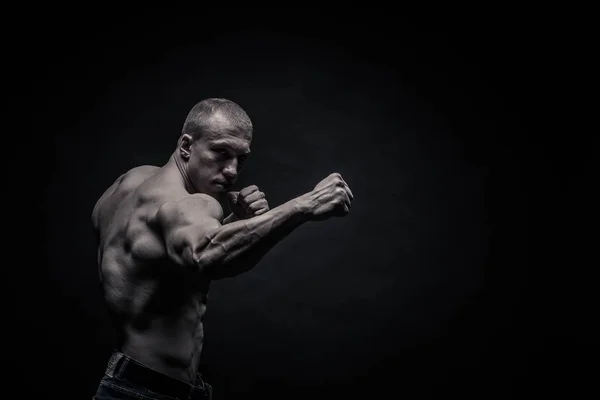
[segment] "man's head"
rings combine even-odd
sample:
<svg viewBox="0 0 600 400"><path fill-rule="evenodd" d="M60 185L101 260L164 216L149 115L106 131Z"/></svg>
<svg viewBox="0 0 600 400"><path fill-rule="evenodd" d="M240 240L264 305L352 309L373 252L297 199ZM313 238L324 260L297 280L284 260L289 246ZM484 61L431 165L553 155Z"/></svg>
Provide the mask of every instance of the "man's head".
<svg viewBox="0 0 600 400"><path fill-rule="evenodd" d="M219 98L209 98L199 102L190 111L186 119L177 145L176 158L184 176L194 191L211 195L217 198L221 198L235 182L250 151L253 129L251 121L246 112L238 105L230 100Z"/></svg>

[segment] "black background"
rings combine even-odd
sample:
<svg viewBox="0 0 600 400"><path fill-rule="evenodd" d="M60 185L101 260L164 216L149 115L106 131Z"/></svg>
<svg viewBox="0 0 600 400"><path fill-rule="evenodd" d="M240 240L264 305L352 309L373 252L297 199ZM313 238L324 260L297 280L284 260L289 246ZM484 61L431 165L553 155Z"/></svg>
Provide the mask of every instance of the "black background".
<svg viewBox="0 0 600 400"><path fill-rule="evenodd" d="M24 125L33 131L31 138L36 194L32 211L46 223L36 235L40 273L29 287L34 304L19 314L26 342L21 372L29 381L28 389L67 398L92 398L110 353L113 336L101 299L89 213L98 197L123 171L140 164L163 165L173 150L186 114L197 101L207 97L227 97L245 107L255 126L253 153L240 180L240 187L255 183L267 194L272 207L309 190L331 172L341 172L356 196L351 214L345 218L304 225L287 238L249 274L213 283L205 325L206 338L201 370L215 389L215 398L311 398L322 394L342 398L437 398L454 394L463 398L523 398L550 393L574 393L579 366L571 362L579 340L572 335L572 281L563 272L568 254L571 220L562 213L566 193L577 189L568 176L585 165L584 146L573 136L556 140L547 129L559 122L546 103L561 89L554 60L559 46L556 28L539 23L539 18L491 13L448 18L398 17L387 11L328 15L300 10L181 10L174 12L148 8L134 11L78 11L30 21L37 35L19 50L27 62L28 80L35 97ZM546 250L535 250L534 241Z"/></svg>

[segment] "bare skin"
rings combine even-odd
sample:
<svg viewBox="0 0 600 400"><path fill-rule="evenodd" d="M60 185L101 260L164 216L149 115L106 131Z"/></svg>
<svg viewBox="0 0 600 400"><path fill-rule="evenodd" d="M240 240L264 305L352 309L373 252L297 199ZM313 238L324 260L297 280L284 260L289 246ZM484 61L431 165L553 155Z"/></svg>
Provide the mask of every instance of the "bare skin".
<svg viewBox="0 0 600 400"><path fill-rule="evenodd" d="M132 169L117 179L96 202L91 218L98 238L98 266L106 300L119 334L118 350L152 369L179 380L190 383L195 381L203 344L203 320L206 310L209 287L212 280L235 276L253 268L274 245L303 223L348 215L353 197L352 192L339 174L331 174L316 185L314 189L271 210L263 193L254 185L236 192L228 191L235 181L250 147L251 134L238 130L222 116L214 121L214 133L197 139L182 135L170 160L163 166L141 166ZM218 199L227 199L234 212L225 218Z"/></svg>

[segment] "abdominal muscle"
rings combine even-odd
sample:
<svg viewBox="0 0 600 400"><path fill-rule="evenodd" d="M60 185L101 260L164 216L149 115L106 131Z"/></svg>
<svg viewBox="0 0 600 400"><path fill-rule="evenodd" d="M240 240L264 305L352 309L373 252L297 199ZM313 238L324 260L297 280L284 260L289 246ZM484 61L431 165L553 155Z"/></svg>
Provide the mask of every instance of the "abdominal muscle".
<svg viewBox="0 0 600 400"><path fill-rule="evenodd" d="M193 384L196 380L196 375L203 344L203 327L201 319L204 314L205 306L193 306L184 311L187 315L195 313L195 321L188 316L174 317L156 316L148 326L141 329L130 323L123 326L123 341L120 351L137 361L152 369L179 380Z"/></svg>
<svg viewBox="0 0 600 400"><path fill-rule="evenodd" d="M166 262L142 267L131 265L127 268L122 257L120 263L112 263L110 257L104 257L102 272L106 299L115 319L118 336L117 349L129 357L150 368L176 379L189 383L195 383L203 342L203 320L206 309L209 282L192 272ZM134 261L129 257L123 257L129 261Z"/></svg>

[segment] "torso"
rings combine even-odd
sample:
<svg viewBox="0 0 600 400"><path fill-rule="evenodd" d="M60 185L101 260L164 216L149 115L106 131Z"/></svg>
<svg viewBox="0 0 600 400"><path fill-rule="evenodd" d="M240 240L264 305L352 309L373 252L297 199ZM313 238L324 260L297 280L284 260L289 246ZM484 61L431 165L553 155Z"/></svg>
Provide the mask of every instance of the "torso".
<svg viewBox="0 0 600 400"><path fill-rule="evenodd" d="M104 194L98 202L94 211L94 222L99 240L98 255L99 272L106 300L118 330L118 349L128 356L153 369L180 380L192 383L195 379L203 342L203 319L206 309L209 281L198 273L187 271L169 260L160 232L154 226L152 220L158 209L164 202L179 199L187 193L165 167L143 166L131 170L119 178Z"/></svg>

